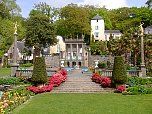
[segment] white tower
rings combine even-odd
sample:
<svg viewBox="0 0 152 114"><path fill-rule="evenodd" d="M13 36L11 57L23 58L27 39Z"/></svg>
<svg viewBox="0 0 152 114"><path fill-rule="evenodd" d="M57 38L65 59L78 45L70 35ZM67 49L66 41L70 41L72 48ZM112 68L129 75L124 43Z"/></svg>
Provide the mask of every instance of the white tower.
<svg viewBox="0 0 152 114"><path fill-rule="evenodd" d="M94 40L97 41L104 41L105 40L104 33L105 30L104 21L105 20L101 19L103 18L98 15L97 15L91 19L91 37L93 35L94 36Z"/></svg>

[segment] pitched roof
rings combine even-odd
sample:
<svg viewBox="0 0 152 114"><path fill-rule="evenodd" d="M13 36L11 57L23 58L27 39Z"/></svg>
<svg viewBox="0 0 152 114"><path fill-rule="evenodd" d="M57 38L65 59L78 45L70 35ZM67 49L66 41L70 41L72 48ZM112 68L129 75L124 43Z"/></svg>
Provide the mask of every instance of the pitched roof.
<svg viewBox="0 0 152 114"><path fill-rule="evenodd" d="M105 33L117 33L121 34L120 30L105 30Z"/></svg>
<svg viewBox="0 0 152 114"><path fill-rule="evenodd" d="M148 28L152 28L152 24L151 26L145 27Z"/></svg>
<svg viewBox="0 0 152 114"><path fill-rule="evenodd" d="M102 20L103 18L97 14L97 15L92 18L92 20Z"/></svg>

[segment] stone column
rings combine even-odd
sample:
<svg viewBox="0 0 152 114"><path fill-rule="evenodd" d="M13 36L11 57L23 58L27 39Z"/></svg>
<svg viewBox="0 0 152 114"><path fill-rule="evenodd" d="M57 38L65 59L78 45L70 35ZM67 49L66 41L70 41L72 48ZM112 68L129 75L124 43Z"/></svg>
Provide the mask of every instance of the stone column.
<svg viewBox="0 0 152 114"><path fill-rule="evenodd" d="M140 33L141 39L141 65L142 77L145 77L146 75L146 70L144 56L144 42L143 38L144 32L143 26L141 26L145 23L141 23L139 27L140 27L141 35Z"/></svg>
<svg viewBox="0 0 152 114"><path fill-rule="evenodd" d="M16 71L19 65L17 63L17 32L15 32L14 35L14 44L13 48L14 47L13 52L13 56L12 60L13 58L13 63L11 65L11 76L15 76L16 75Z"/></svg>

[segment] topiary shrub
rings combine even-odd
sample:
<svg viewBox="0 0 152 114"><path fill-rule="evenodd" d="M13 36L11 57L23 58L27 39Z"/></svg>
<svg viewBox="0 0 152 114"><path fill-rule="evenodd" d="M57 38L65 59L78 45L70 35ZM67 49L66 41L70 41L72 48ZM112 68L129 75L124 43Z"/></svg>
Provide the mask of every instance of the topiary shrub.
<svg viewBox="0 0 152 114"><path fill-rule="evenodd" d="M106 64L103 62L99 62L98 65L98 67L104 69L102 68L106 68Z"/></svg>
<svg viewBox="0 0 152 114"><path fill-rule="evenodd" d="M114 84L125 84L123 83L127 82L127 74L124 62L124 58L120 56L116 56L114 60L114 63L112 75L112 80Z"/></svg>
<svg viewBox="0 0 152 114"><path fill-rule="evenodd" d="M47 75L45 61L43 57L36 57L35 60L34 64L33 73L31 78L31 82L32 81L34 85L43 84L47 82L47 77L48 79Z"/></svg>

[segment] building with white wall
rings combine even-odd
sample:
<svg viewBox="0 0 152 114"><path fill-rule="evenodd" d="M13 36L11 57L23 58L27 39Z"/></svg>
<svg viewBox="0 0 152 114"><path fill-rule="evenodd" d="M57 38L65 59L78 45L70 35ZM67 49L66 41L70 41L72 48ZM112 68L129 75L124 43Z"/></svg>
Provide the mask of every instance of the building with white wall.
<svg viewBox="0 0 152 114"><path fill-rule="evenodd" d="M93 36L95 41L106 41L104 40L109 41L109 38L112 34L113 38L117 38L118 37L119 39L122 34L119 30L105 30L105 25L104 21L102 17L98 15L94 16L91 20L91 36Z"/></svg>
<svg viewBox="0 0 152 114"><path fill-rule="evenodd" d="M97 41L104 41L105 40L104 33L105 28L104 23L104 22L103 18L98 15L97 15L91 19L91 36L94 36L94 40Z"/></svg>

